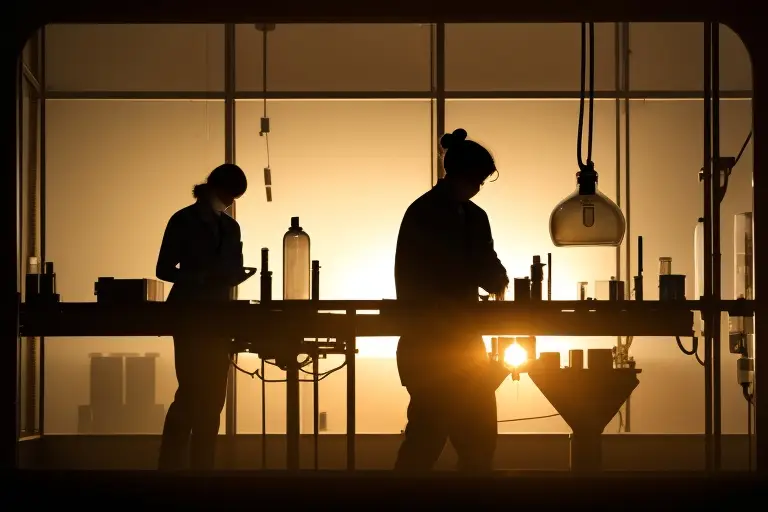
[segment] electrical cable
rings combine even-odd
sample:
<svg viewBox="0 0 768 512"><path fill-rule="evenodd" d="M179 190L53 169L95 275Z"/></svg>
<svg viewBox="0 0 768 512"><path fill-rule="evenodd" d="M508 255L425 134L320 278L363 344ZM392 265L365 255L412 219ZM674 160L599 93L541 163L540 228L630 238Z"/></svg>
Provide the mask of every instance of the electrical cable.
<svg viewBox="0 0 768 512"><path fill-rule="evenodd" d="M701 359L698 353L698 337L693 337L692 347L691 350L687 350L684 346L679 336L675 336L676 342L679 348L684 354L689 356L693 355L701 366L705 366L705 361Z"/></svg>
<svg viewBox="0 0 768 512"><path fill-rule="evenodd" d="M561 415L558 412L553 414L530 417L517 418L504 420L498 420L497 423L507 423L512 422L525 421L543 419L557 417Z"/></svg>
<svg viewBox="0 0 768 512"><path fill-rule="evenodd" d="M327 371L318 373L317 378L314 378L314 374L303 369L304 368L312 363L312 357L307 357L300 365L300 371L309 375L313 375L313 379L300 379L300 382L310 382L321 381L329 376L347 366L347 363L345 362L338 366ZM238 358L238 354L234 354L230 361L230 362L235 369L253 378L259 378L262 382L273 383L287 382L287 379L267 379L263 373L258 369L252 372L246 370L239 366L237 362ZM279 368L281 367L277 364L268 360L262 360L262 362Z"/></svg>

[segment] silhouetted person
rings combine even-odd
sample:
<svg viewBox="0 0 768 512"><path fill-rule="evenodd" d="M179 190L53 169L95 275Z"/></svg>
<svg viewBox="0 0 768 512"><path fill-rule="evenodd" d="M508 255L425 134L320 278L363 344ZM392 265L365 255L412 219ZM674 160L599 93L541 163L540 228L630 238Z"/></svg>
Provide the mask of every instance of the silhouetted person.
<svg viewBox="0 0 768 512"><path fill-rule="evenodd" d="M234 287L246 279L243 263L240 225L224 212L235 200L243 195L247 188L247 177L237 165L224 164L212 170L205 183L194 186L193 193L196 202L176 212L169 221L163 237L155 272L159 279L173 283L167 302L175 304L229 301ZM167 412L163 431L159 462L160 469L184 469L188 455L191 469L203 470L214 469L216 440L219 432L220 416L225 402L229 364L230 341L226 336L213 338L191 334L174 335L175 367L178 385L174 400Z"/></svg>
<svg viewBox="0 0 768 512"><path fill-rule="evenodd" d="M483 146L467 139L466 130L458 129L451 134L443 135L440 142L445 151L443 163L447 176L409 206L403 218L397 242L395 276L398 300L451 305L471 304L479 302L478 287L502 296L510 280L495 251L488 218L484 210L470 201L496 169L492 156ZM482 338L461 336L430 326L430 336L402 335L398 344L397 361L401 382L410 395L405 436L397 457L396 470L423 471L431 469L443 451L446 441L450 440L457 453L459 471L492 471L497 435L497 416L495 390L500 383L491 378L490 363Z"/></svg>

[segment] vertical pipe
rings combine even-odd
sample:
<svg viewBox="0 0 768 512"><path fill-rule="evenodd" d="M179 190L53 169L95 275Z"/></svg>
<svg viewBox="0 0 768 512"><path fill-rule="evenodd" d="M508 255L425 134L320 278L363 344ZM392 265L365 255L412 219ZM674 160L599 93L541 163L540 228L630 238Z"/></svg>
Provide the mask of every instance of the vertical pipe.
<svg viewBox="0 0 768 512"><path fill-rule="evenodd" d="M630 151L631 147L630 140L630 108L631 104L630 99L630 60L631 56L630 39L630 32L631 24L627 22L624 25L624 32L623 36L624 44L623 50L624 78L625 108L625 205L626 231L625 235L626 245L626 263L625 267L627 287L628 289L631 281L631 254L632 250L631 225L631 176L630 171L631 165Z"/></svg>
<svg viewBox="0 0 768 512"><path fill-rule="evenodd" d="M266 386L265 363L263 358L264 354L259 354L260 363L261 385L261 457L261 469L263 470L267 468L267 448L266 415Z"/></svg>
<svg viewBox="0 0 768 512"><path fill-rule="evenodd" d="M225 117L225 163L235 163L236 158L235 145L235 25L228 22L225 26L224 62L225 80L225 99L224 103ZM236 436L237 410L237 395L236 390L237 374L234 367L230 365L227 384L225 421L226 435L230 437ZM234 219L236 216L236 204L233 203L231 214ZM233 300L237 298L237 288L234 288ZM207 68L206 73L211 72Z"/></svg>
<svg viewBox="0 0 768 512"><path fill-rule="evenodd" d="M356 464L356 364L356 310L346 310L346 317L348 328L345 357L346 367L347 421L346 436L347 444L347 470L351 471L355 470Z"/></svg>
<svg viewBox="0 0 768 512"><path fill-rule="evenodd" d="M626 230L625 236L626 244L626 262L625 269L626 273L627 289L629 289L632 278L631 273L631 180L630 171L631 167L630 120L630 109L631 105L630 98L630 58L631 54L630 37L631 26L630 22L624 22L623 27L622 41L623 41L622 55L624 104L625 108L624 126L625 186L625 196ZM625 432L631 432L631 392L626 401L625 409L624 428Z"/></svg>
<svg viewBox="0 0 768 512"><path fill-rule="evenodd" d="M712 413L712 335L713 331L712 296L712 164L711 156L712 152L711 127L711 34L711 22L704 22L704 120L703 169L704 191L704 305L703 316L705 320L704 348L705 376L705 450L706 470L713 470L713 434Z"/></svg>
<svg viewBox="0 0 768 512"><path fill-rule="evenodd" d="M47 216L47 171L47 157L46 153L47 143L47 69L46 58L47 54L46 33L46 27L42 26L40 30L40 63L39 80L41 93L39 115L39 177L40 183L39 187L40 229L40 255L39 268L42 269L46 260ZM39 435L43 437L45 430L45 385L46 343L45 336L40 336L39 342Z"/></svg>
<svg viewBox="0 0 768 512"><path fill-rule="evenodd" d="M20 185L18 172L9 172L18 165L18 154L6 152L9 158L5 164L3 191L6 195L2 202L4 223L3 229L4 245L8 253L11 245L15 245L15 250L4 259L3 267L6 274L2 281L4 301L14 301L16 307L3 308L3 319L2 326L5 330L2 357L5 367L3 372L2 397L4 415L7 419L2 425L2 453L1 468L8 470L16 470L18 466L18 411L17 407L18 395L18 355L20 296L18 259L19 253L19 209L18 193ZM13 120L7 114L5 123L7 131L15 133L18 137L18 125L15 114ZM5 76L8 82L18 80L18 69L5 66ZM5 95L8 100L6 112L17 111L18 105L16 97L12 99L14 106L10 106L10 95ZM12 41L22 46L24 41ZM24 47L18 46L19 52Z"/></svg>
<svg viewBox="0 0 768 512"><path fill-rule="evenodd" d="M23 209L26 209L28 218L28 227L21 226L23 235L27 241L26 261L20 266L22 278L26 272L30 272L29 257L36 257L38 253L37 232L38 218L38 189L37 185L38 177L38 150L39 140L38 131L39 125L38 116L40 101L40 90L30 89L28 124L26 132L30 140L28 144L27 188L20 197ZM26 390L25 400L26 404L25 424L27 433L34 433L36 429L38 404L37 403L38 340L34 337L26 337L26 365L24 378ZM25 206L24 202L24 196L28 198ZM37 45L33 48L37 51Z"/></svg>
<svg viewBox="0 0 768 512"><path fill-rule="evenodd" d="M614 85L616 94L615 105L615 179L616 181L615 190L616 205L621 208L621 140L622 136L621 131L621 99L619 92L622 88L622 63L621 24L617 22L614 25L614 48L615 52L614 59L615 72L614 77ZM620 279L621 273L621 246L616 247L615 275ZM629 280L626 285L629 289ZM621 339L619 336L619 344Z"/></svg>
<svg viewBox="0 0 768 512"><path fill-rule="evenodd" d="M16 184L14 188L16 195L14 203L16 210L13 217L16 221L15 248L16 279L15 280L17 293L21 293L22 287L23 230L24 226L23 217L23 196L24 192L23 183L25 155L23 150L24 146L24 90L25 80L23 72L23 49L21 54L17 56L16 75L15 79L16 87L16 106L15 110L16 116ZM15 422L15 437L17 441L20 437L23 429L21 418L22 406L22 390L22 379L25 373L22 364L22 338L17 335L14 341L16 351L14 360L16 364L13 374L16 380L15 385L15 410L14 414Z"/></svg>
<svg viewBox="0 0 768 512"><path fill-rule="evenodd" d="M445 23L436 23L435 50L435 75L436 129L437 135L436 140L430 141L434 145L439 145L439 139L445 133L446 127L445 119L446 111L445 84L445 36L446 28ZM437 171L437 179L442 178L445 174L442 157L442 150L438 146Z"/></svg>
<svg viewBox="0 0 768 512"><path fill-rule="evenodd" d="M314 451L314 469L319 471L319 363L320 351L316 339L315 352L313 356L313 430ZM312 301L319 301L320 293L320 283L319 279L320 273L320 268L319 261L316 260L312 262Z"/></svg>
<svg viewBox="0 0 768 512"><path fill-rule="evenodd" d="M717 309L713 311L712 333L713 343L712 348L713 400L714 470L721 470L721 434L722 426L721 397L721 314L720 310L721 290L721 256L720 252L721 220L721 210L720 129L720 109L719 78L720 70L719 55L720 51L719 36L719 23L713 21L711 25L712 87L712 126L711 130L712 140L712 159L714 168L712 175L712 243L713 264L712 272L713 280L712 293L713 305L717 304Z"/></svg>
<svg viewBox="0 0 768 512"><path fill-rule="evenodd" d="M763 354L763 346L758 344L758 338L763 337L768 331L768 318L765 307L765 298L768 294L768 269L756 265L754 277L755 291L755 338L753 344L755 348L755 373L753 398L755 458L754 469L758 472L768 472L768 407L760 402L761 397L768 403L768 347ZM753 257L755 262L763 261L768 253L768 218L767 214L768 196L768 173L755 170L768 168L768 146L760 136L768 132L768 116L753 116L753 170L752 174L753 186L752 192L753 216ZM764 108L766 100L757 92L752 101L753 114L759 108ZM744 31L739 33L750 48L755 48L756 38L747 39ZM761 53L762 61L758 60L758 53L753 51L753 63L764 65L765 61ZM765 90L765 83L756 89L761 92Z"/></svg>

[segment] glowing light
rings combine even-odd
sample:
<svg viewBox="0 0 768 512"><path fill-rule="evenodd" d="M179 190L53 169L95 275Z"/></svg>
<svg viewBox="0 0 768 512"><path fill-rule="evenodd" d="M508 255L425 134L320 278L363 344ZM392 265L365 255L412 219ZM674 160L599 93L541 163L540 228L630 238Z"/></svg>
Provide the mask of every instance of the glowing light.
<svg viewBox="0 0 768 512"><path fill-rule="evenodd" d="M506 348L504 355L504 363L508 366L517 367L523 364L527 361L529 357L526 350L522 346L517 343L513 343L513 344Z"/></svg>

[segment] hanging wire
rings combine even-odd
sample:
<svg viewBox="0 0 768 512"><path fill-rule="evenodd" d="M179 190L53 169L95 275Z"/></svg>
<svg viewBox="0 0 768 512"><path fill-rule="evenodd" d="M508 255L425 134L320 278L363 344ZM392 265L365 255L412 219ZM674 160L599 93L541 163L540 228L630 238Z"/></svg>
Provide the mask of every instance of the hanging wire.
<svg viewBox="0 0 768 512"><path fill-rule="evenodd" d="M268 28L265 24L263 31L262 65L263 96L263 117L267 119L267 101L268 79ZM269 132L264 133L266 148L267 168L271 168L270 161L269 136Z"/></svg>
<svg viewBox="0 0 768 512"><path fill-rule="evenodd" d="M580 91L579 118L577 136L577 157L579 168L584 169L591 166L592 162L593 116L594 94L594 23L581 23L581 58ZM587 92L587 66L589 66L589 116L587 142L587 162L583 161L582 147L583 141L584 108ZM587 60L587 39L589 40L589 57ZM590 36L587 38L587 30Z"/></svg>

